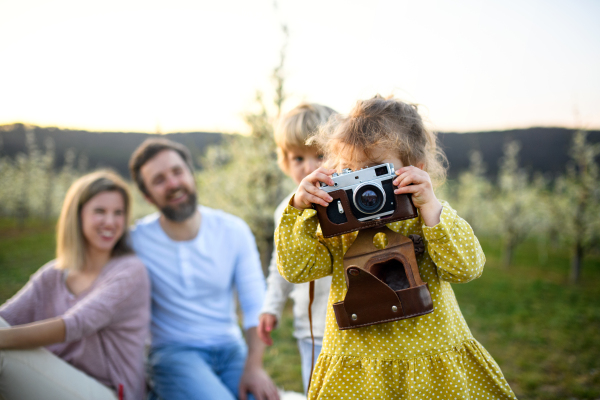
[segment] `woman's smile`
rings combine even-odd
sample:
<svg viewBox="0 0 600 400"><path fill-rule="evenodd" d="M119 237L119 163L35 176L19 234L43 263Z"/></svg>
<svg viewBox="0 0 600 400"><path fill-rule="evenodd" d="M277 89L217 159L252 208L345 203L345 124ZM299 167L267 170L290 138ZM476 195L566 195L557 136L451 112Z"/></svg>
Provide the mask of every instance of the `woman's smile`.
<svg viewBox="0 0 600 400"><path fill-rule="evenodd" d="M113 191L99 193L82 206L81 217L82 231L88 246L96 250L103 252L111 252L115 244L123 234L125 227L125 207L123 197L119 192Z"/></svg>

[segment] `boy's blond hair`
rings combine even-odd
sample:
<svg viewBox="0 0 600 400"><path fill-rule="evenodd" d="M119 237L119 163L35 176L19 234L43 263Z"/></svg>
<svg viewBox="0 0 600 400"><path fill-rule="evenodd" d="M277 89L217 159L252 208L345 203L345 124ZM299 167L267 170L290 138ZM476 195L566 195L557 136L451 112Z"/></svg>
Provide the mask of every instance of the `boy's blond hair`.
<svg viewBox="0 0 600 400"><path fill-rule="evenodd" d="M281 169L287 174L289 174L289 167L287 157L287 152L295 148L314 147L306 144L307 140L318 131L321 126L327 123L331 115L338 113L329 107L323 105L312 103L303 103L293 109L280 119L274 133L274 138L277 145L278 163Z"/></svg>

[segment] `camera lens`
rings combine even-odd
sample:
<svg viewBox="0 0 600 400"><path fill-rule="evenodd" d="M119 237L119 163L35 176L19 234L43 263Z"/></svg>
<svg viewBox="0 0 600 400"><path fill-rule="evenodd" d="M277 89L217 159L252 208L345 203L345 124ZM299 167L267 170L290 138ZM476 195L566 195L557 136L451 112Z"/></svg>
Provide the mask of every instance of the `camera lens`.
<svg viewBox="0 0 600 400"><path fill-rule="evenodd" d="M366 208L373 208L377 205L378 201L378 197L376 193L372 190L366 190L361 194L360 201L361 205Z"/></svg>
<svg viewBox="0 0 600 400"><path fill-rule="evenodd" d="M378 212L383 206L385 202L385 193L381 188L372 184L367 184L357 188L354 194L354 202L358 210L366 214L372 214Z"/></svg>

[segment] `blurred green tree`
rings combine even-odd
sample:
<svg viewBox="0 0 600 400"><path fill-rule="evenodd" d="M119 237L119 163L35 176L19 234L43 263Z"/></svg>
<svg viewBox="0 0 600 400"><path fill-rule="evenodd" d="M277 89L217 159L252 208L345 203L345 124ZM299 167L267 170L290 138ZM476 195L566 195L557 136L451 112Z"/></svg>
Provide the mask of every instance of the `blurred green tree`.
<svg viewBox="0 0 600 400"><path fill-rule="evenodd" d="M285 40L281 50L279 65L273 70L275 115L270 115L261 93L257 93L256 100L257 110L246 113L245 120L251 130L250 136L235 135L225 139L221 145L209 147L206 153L200 160L203 169L196 174L200 201L207 206L218 208L240 217L246 221L254 234L261 257L261 261L265 270L272 254L274 225L273 216L276 207L284 196L293 190L295 184L279 168L277 163L276 148L273 135L273 124L281 112L283 103L286 97L284 72L285 50L287 42L287 26L281 25Z"/></svg>
<svg viewBox="0 0 600 400"><path fill-rule="evenodd" d="M582 262L584 257L591 249L600 245L600 197L599 168L596 159L600 152L600 144L592 144L587 142L587 134L583 129L574 133L572 145L570 150L571 162L568 164L566 174L558 178L555 185L555 197L553 204L555 211L560 217L556 219L557 226L556 230L564 243L571 247L572 253L570 279L571 283L578 283L581 276Z"/></svg>
<svg viewBox="0 0 600 400"><path fill-rule="evenodd" d="M485 176L485 166L480 152L475 151L470 154L470 165L468 170L460 174L456 183L452 189L454 193L453 197L455 201L453 205L461 216L472 226L477 235L481 234L486 235L490 235L490 226L494 223L493 219L494 213L490 210L493 190L493 185Z"/></svg>
<svg viewBox="0 0 600 400"><path fill-rule="evenodd" d="M503 256L502 265L507 269L511 264L515 248L525 239L540 218L538 204L543 187L536 185L542 185L543 181L530 182L528 175L518 164L518 155L521 145L514 140L506 144L504 148L504 155L501 161L497 185L491 209L496 215L496 227L503 243Z"/></svg>
<svg viewBox="0 0 600 400"><path fill-rule="evenodd" d="M60 211L65 194L72 182L84 173L87 168L87 158L81 153L78 158L73 148L65 152L65 163L60 171L55 171L55 148L53 140L49 138L45 141L45 151L41 151L36 141L36 136L33 127L27 126L25 132L25 137L27 153L20 153L12 160L9 156L0 157L0 216L14 218L19 226L23 225L28 218L54 219ZM78 161L77 167L74 165Z"/></svg>

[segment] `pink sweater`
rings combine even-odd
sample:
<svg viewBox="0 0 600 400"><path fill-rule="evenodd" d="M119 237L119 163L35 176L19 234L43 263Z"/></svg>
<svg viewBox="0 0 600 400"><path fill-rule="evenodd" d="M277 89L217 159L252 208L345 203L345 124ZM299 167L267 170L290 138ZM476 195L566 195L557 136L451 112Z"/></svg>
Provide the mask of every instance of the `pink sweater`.
<svg viewBox="0 0 600 400"><path fill-rule="evenodd" d="M11 325L19 325L61 316L66 324L66 342L46 346L49 351L117 392L120 384L124 387L124 399L131 400L143 399L145 390L143 360L145 342L147 338L150 315L150 284L145 267L136 256L131 255L113 259L107 264L91 287L77 296L70 293L66 286L64 272L54 268L56 261L51 261L38 270L18 293L0 307L0 315Z"/></svg>

